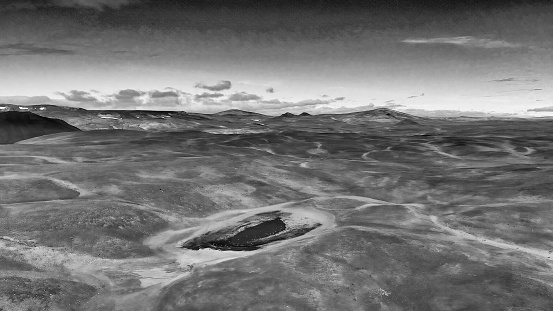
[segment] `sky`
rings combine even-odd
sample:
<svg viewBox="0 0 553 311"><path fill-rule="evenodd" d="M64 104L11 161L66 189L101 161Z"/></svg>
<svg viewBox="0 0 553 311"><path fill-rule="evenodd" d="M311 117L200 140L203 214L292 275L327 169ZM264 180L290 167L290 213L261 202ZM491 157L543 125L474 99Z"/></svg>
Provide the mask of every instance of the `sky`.
<svg viewBox="0 0 553 311"><path fill-rule="evenodd" d="M278 115L284 112L336 113L385 107L421 115L476 115L553 116L553 5L546 1L406 0L181 0L3 0L0 6L0 102L20 105L51 104L97 109L124 109L169 110L210 113L230 109L240 109Z"/></svg>

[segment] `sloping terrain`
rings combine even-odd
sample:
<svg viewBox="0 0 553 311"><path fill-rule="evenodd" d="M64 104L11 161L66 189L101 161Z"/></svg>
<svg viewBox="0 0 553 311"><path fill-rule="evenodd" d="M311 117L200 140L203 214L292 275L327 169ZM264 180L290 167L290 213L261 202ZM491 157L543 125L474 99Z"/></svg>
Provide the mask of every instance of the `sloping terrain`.
<svg viewBox="0 0 553 311"><path fill-rule="evenodd" d="M193 128L169 132L120 129L57 133L2 146L0 154L0 310L254 310L553 310L552 212L553 194L553 122L545 120L459 120L410 118L391 122L338 120L344 116L310 116L262 119L266 131L256 132L250 116L209 116ZM209 133L216 128L236 131Z"/></svg>
<svg viewBox="0 0 553 311"><path fill-rule="evenodd" d="M5 112L0 112L0 144L8 144L34 137L39 136L56 133L63 132L79 131L79 129L61 120L57 119L48 118L36 115L30 112L24 112L9 111Z"/></svg>

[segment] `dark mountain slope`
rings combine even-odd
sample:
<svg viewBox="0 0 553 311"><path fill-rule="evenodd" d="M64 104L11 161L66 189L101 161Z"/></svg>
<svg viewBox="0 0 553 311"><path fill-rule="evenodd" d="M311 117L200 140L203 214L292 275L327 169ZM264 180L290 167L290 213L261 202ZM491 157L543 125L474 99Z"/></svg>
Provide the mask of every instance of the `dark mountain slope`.
<svg viewBox="0 0 553 311"><path fill-rule="evenodd" d="M43 117L29 112L8 111L6 112L0 113L0 144L8 144L34 137L62 132L80 131L77 127L72 126L61 120Z"/></svg>

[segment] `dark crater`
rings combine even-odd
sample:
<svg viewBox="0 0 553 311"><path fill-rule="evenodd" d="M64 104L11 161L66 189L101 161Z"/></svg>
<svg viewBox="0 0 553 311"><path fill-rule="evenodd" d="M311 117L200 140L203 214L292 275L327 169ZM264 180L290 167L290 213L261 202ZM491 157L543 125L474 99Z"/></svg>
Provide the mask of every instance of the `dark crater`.
<svg viewBox="0 0 553 311"><path fill-rule="evenodd" d="M272 212L260 213L244 219L233 225L213 231L209 231L201 235L185 241L181 244L182 248L196 250L208 248L225 251L250 251L259 249L264 245L277 241L285 240L303 235L322 225L319 223L313 223L307 224L294 221L292 214L280 211L274 211Z"/></svg>

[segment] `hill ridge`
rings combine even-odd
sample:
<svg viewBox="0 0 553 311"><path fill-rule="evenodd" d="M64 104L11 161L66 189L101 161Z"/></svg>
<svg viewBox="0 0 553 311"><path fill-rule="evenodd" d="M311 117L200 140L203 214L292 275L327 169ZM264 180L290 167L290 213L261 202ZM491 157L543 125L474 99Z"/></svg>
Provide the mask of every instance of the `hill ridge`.
<svg viewBox="0 0 553 311"><path fill-rule="evenodd" d="M80 131L80 129L69 124L62 120L58 119L43 117L30 112L10 111L0 112L0 144L10 144L19 141L39 136L63 132Z"/></svg>

